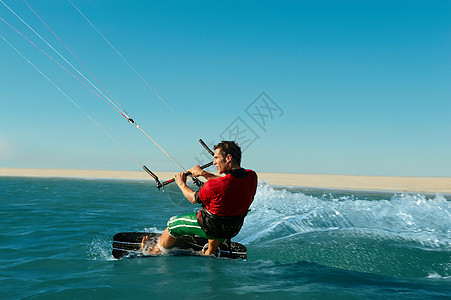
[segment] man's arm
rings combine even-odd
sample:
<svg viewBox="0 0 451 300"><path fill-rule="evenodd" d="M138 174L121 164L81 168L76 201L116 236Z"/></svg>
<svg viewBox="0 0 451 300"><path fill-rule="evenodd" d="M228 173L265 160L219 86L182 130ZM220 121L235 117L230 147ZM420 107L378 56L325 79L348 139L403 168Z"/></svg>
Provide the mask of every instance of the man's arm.
<svg viewBox="0 0 451 300"><path fill-rule="evenodd" d="M176 183L179 187L183 194L191 203L195 204L196 202L195 196L195 192L186 185L186 176L183 172L179 172L181 173L176 174L174 178Z"/></svg>

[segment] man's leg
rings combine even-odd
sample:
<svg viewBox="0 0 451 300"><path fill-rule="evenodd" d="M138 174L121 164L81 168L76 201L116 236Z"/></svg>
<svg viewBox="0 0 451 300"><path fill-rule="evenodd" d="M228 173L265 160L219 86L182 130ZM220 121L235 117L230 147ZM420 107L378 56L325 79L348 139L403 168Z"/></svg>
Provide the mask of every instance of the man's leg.
<svg viewBox="0 0 451 300"><path fill-rule="evenodd" d="M205 252L204 255L210 255L214 254L214 253L217 249L221 242L219 240L213 239L209 239L208 242L208 248Z"/></svg>
<svg viewBox="0 0 451 300"><path fill-rule="evenodd" d="M170 247L175 243L177 239L169 234L169 231L167 227L161 236L158 243L162 248L166 249Z"/></svg>
<svg viewBox="0 0 451 300"><path fill-rule="evenodd" d="M171 219L168 222L168 226L163 233L160 238L158 242L149 252L156 255L161 254L166 249L173 246L177 239L176 237L180 237L185 235L192 236L198 236L203 237L208 239L208 236L206 234L199 225L197 221L196 213L190 213L186 214L180 215L169 218ZM208 255L213 254L217 249L221 241L213 239L209 239L208 242L208 250L203 254ZM146 240L143 239L143 247L145 244Z"/></svg>
<svg viewBox="0 0 451 300"><path fill-rule="evenodd" d="M150 251L149 251L151 254L158 255L162 253L162 249L166 249L172 246L176 242L176 238L171 236L169 233L168 228L167 227L165 230L158 241Z"/></svg>

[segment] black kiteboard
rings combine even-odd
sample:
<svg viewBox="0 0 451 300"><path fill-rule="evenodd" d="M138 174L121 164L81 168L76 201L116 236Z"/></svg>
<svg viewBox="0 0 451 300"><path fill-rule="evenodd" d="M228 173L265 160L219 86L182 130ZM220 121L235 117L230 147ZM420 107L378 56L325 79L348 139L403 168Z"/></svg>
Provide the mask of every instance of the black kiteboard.
<svg viewBox="0 0 451 300"><path fill-rule="evenodd" d="M113 248L112 253L114 258L119 259L125 257L129 258L145 256L151 256L145 249L151 248L157 241L161 234L157 233L137 232L122 232L114 235L113 240ZM170 253L185 255L196 255L197 252L208 248L208 240L204 238L198 237L183 236L177 239L176 243L171 248ZM214 255L221 258L240 259L247 259L246 247L243 245L236 242L231 242L230 246L226 243L222 241ZM143 244L142 242L144 237L147 237L147 241Z"/></svg>

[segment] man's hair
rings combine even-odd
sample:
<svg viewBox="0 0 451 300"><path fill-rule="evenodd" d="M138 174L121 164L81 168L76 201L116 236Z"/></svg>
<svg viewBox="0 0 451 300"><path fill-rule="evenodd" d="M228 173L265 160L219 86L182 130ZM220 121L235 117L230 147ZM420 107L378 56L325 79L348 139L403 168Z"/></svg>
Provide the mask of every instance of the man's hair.
<svg viewBox="0 0 451 300"><path fill-rule="evenodd" d="M236 142L232 141L220 141L222 142L214 146L214 150L219 149L221 153L224 158L229 154L232 156L232 164L239 165L241 164L241 158L242 152L241 154L241 149Z"/></svg>

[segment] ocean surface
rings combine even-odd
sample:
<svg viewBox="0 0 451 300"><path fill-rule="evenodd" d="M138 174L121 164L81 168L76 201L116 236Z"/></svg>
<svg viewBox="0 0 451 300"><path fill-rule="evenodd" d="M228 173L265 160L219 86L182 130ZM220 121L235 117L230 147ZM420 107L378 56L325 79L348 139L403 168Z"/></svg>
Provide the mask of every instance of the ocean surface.
<svg viewBox="0 0 451 300"><path fill-rule="evenodd" d="M241 232L234 240L248 246L248 261L191 256L170 256L114 260L111 255L113 234L124 231L137 231L162 232L168 219L172 215L194 211L198 208L184 199L174 186L160 193L152 182L109 180L20 178L0 177L0 299L256 299L451 299L451 200L450 196L391 193L351 192L273 187L260 181L255 200Z"/></svg>

